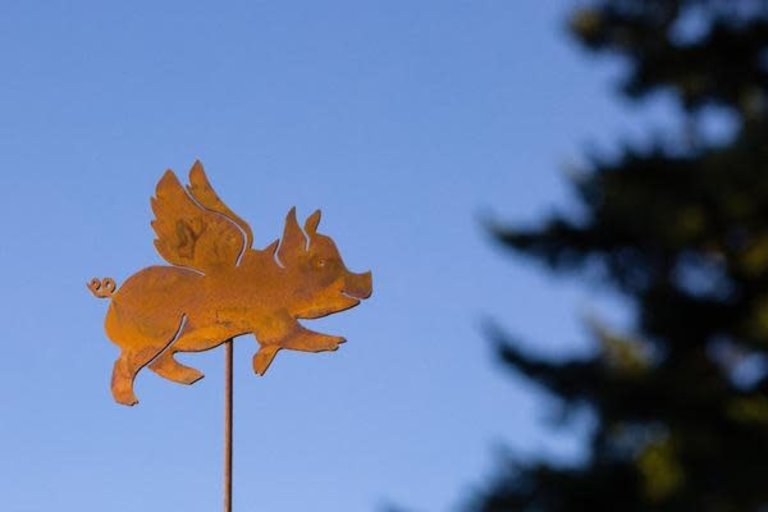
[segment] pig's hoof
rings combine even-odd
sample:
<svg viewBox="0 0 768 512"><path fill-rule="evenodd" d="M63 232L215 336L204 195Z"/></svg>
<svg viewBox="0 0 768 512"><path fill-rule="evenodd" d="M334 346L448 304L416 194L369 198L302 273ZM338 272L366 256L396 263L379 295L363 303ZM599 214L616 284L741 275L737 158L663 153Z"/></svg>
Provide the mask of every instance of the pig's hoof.
<svg viewBox="0 0 768 512"><path fill-rule="evenodd" d="M195 369L191 368L187 368L178 373L178 378L177 382L184 384L190 385L198 381L204 377L203 373Z"/></svg>
<svg viewBox="0 0 768 512"><path fill-rule="evenodd" d="M115 401L123 405L130 406L134 406L139 402L135 394L131 391L126 392L122 391L116 390L113 394Z"/></svg>
<svg viewBox="0 0 768 512"><path fill-rule="evenodd" d="M202 372L182 364L175 360L172 354L165 353L149 365L150 369L162 377L181 384L191 384L199 380L204 376Z"/></svg>
<svg viewBox="0 0 768 512"><path fill-rule="evenodd" d="M189 372L185 372L181 377L182 378L178 381L183 384L193 384L198 381L204 377L203 372L191 368Z"/></svg>
<svg viewBox="0 0 768 512"><path fill-rule="evenodd" d="M260 349L253 358L253 364L254 372L260 376L263 376L266 372L280 348L276 346L265 346L260 348Z"/></svg>

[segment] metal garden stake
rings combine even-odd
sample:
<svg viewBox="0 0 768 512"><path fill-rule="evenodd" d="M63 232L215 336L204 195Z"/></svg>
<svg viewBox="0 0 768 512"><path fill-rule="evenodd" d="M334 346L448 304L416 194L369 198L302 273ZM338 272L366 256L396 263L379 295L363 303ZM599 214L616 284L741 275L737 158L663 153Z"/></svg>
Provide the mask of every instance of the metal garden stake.
<svg viewBox="0 0 768 512"><path fill-rule="evenodd" d="M263 376L281 348L315 353L336 350L345 338L310 331L297 320L318 318L352 308L372 294L372 277L370 272L358 274L347 270L332 239L317 231L321 214L318 209L306 219L302 230L293 208L287 215L282 237L261 249L252 249L253 235L250 226L225 205L210 185L199 160L189 171L189 184L185 188L170 169L160 180L151 203L155 218L151 224L157 236L154 247L170 265L151 266L131 275L119 289L112 278L92 279L87 286L97 298L111 298L105 322L106 335L122 350L113 367L111 386L113 397L118 403L131 406L139 402L132 389L136 375L145 366L158 375L177 383L192 384L204 376L200 371L180 363L173 356L179 352L198 352L225 345L225 430L224 511L231 512L232 440L232 338L252 333L260 346L253 358L253 370Z"/></svg>

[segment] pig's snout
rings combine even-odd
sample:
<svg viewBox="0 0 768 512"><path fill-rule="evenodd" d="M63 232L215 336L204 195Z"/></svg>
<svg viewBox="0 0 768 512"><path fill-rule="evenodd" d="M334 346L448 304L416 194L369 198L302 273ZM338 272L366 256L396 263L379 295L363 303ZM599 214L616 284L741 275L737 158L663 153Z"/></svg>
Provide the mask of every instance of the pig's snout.
<svg viewBox="0 0 768 512"><path fill-rule="evenodd" d="M372 275L370 271L360 274L350 273L346 276L345 283L343 290L345 294L357 299L366 299L370 297L372 293Z"/></svg>

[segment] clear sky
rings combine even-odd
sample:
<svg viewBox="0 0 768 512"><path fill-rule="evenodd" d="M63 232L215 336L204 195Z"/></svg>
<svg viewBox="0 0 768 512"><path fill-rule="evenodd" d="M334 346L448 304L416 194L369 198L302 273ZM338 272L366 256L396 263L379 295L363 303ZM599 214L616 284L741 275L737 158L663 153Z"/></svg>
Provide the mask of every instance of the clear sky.
<svg viewBox="0 0 768 512"><path fill-rule="evenodd" d="M610 297L596 296L577 282L560 283L531 265L498 252L480 226L483 214L524 223L569 202L563 168L583 161L584 150L592 145L608 149L621 136L633 137L666 122L661 108L642 115L615 100L612 80L618 68L588 59L565 36L562 23L570 2L489 0L169 1L27 1L0 4L0 219L0 326L0 509L11 512L61 511L218 510L221 502L222 349L181 358L204 371L207 378L187 388L142 371L137 379L138 407L115 405L109 393L110 368L118 352L102 331L107 302L94 299L84 286L91 276L113 276L120 283L140 268L162 262L153 249L149 198L159 177L169 166L182 175L200 157L221 197L252 225L258 247L279 237L285 212L295 204L303 217L320 206L325 214L320 230L335 238L350 269L374 271L374 297L357 309L313 323L313 328L346 336L350 342L332 354L280 353L266 377L258 379L250 370L255 341L245 337L236 340L235 504L238 511L378 511L391 502L423 512L455 508L493 472L502 446L520 456L577 457L576 433L549 429L553 405L522 379L501 372L481 331L482 318L495 317L536 351L553 356L588 349L582 315L593 310L615 319L622 313Z"/></svg>

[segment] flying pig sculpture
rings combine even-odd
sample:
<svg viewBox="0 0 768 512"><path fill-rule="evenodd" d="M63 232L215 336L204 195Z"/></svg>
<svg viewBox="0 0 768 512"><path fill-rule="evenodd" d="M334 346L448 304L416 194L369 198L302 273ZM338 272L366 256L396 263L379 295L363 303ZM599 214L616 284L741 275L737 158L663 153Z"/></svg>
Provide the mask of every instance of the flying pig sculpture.
<svg viewBox="0 0 768 512"><path fill-rule="evenodd" d="M252 248L253 236L250 226L226 206L211 187L200 162L195 162L189 174L189 184L185 189L171 170L167 171L158 184L151 202L155 217L152 226L157 235L155 245L159 253L172 266L150 266L133 275L118 289L112 278L92 279L88 286L96 297L111 299L105 323L106 334L122 350L113 367L111 389L116 402L131 406L138 402L133 390L134 377L145 366L163 378L189 385L204 377L201 372L178 362L174 357L177 352L195 352L211 349L238 335L253 334L261 347L253 358L253 368L259 376L265 373L279 350L284 349L312 352L335 351L345 338L310 331L300 324L297 319L313 319L352 308L372 294L371 272L356 274L347 270L332 239L317 232L321 211L316 211L306 219L302 231L293 208L288 212L282 237L261 250Z"/></svg>

